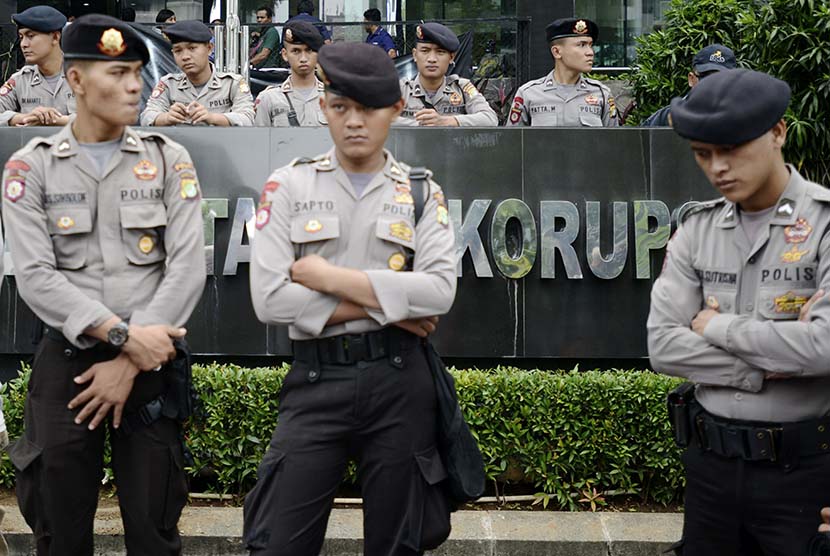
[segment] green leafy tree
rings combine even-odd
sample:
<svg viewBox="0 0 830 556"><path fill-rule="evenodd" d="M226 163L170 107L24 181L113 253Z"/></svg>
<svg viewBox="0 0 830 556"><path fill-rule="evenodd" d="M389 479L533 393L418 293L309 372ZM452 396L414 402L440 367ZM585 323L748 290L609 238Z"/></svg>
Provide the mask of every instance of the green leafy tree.
<svg viewBox="0 0 830 556"><path fill-rule="evenodd" d="M789 137L785 152L787 160L794 163L810 179L830 185L830 163L825 154L830 146L830 5L825 0L673 0L663 29L638 39L637 54L638 71L633 74L632 81L638 105L628 120L634 126L677 96L685 94L688 88L686 78L694 54L704 46L717 42L733 48L741 66L767 72L788 82L794 91L786 117L789 127Z"/></svg>

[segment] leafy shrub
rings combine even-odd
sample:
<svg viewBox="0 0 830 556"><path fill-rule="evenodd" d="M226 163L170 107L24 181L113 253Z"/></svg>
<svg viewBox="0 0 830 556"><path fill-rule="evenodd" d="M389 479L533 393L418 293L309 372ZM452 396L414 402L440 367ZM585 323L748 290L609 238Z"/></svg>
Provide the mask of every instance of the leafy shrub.
<svg viewBox="0 0 830 556"><path fill-rule="evenodd" d="M676 96L685 94L688 88L686 80L694 54L704 46L717 42L735 49L739 65L766 72L787 81L793 89L793 96L786 117L791 131L784 155L812 180L830 185L830 162L824 155L830 147L830 36L830 4L821 0L672 0L664 28L638 39L637 60L638 71L633 74L632 82L639 105L628 121L636 125Z"/></svg>
<svg viewBox="0 0 830 556"><path fill-rule="evenodd" d="M672 443L664 402L666 394L679 380L645 371L529 371L506 367L489 370L453 370L462 409L481 447L490 481L530 485L558 507L574 509L579 494L586 489L631 493L647 501L666 503L678 499L684 482L678 451ZM236 365L212 365L194 367L194 380L200 396L200 412L186 425L185 434L195 462L190 474L219 491L240 494L250 489L255 481L257 467L266 449L276 422L279 391L288 367L245 369ZM22 411L28 374L24 373L2 388L10 436L18 437L22 428ZM7 488L13 484L12 467L4 454L0 480Z"/></svg>

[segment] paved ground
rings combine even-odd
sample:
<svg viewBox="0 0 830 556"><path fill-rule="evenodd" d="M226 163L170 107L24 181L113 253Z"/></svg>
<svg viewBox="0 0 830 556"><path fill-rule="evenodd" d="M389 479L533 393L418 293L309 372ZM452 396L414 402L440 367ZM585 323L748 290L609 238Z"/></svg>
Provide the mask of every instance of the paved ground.
<svg viewBox="0 0 830 556"><path fill-rule="evenodd" d="M489 511L462 511L453 514L453 532L450 538L434 555L457 556L658 556L679 538L682 525L682 514ZM246 554L241 545L242 509L236 508L186 507L179 527L184 537L185 555L233 556ZM336 509L332 512L323 556L357 556L361 554L362 518L360 509ZM109 503L101 506L96 517L96 556L125 555L118 507ZM6 514L2 526L13 555L34 555L31 533L14 505L1 505Z"/></svg>

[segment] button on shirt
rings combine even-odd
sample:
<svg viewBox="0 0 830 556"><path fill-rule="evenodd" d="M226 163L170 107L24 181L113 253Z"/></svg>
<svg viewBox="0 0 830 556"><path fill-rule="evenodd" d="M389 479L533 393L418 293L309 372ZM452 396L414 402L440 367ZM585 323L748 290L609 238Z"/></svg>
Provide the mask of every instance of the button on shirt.
<svg viewBox="0 0 830 556"><path fill-rule="evenodd" d="M2 213L20 295L37 316L79 348L90 348L96 341L83 333L87 328L99 326L115 315L139 325L162 324L176 326L184 324L201 296L205 280L204 240L198 180L187 150L160 135L126 128L119 147L102 173L82 151L69 125L53 136L34 139L12 156L4 168Z"/></svg>
<svg viewBox="0 0 830 556"><path fill-rule="evenodd" d="M38 65L27 65L13 75L0 89L0 126L8 126L11 119L17 114L26 114L41 106L54 108L63 115L75 114L75 96L62 74L54 85L50 85L40 71Z"/></svg>
<svg viewBox="0 0 830 556"><path fill-rule="evenodd" d="M418 77L408 80L401 80L402 96L405 104L401 115L395 123L396 126L415 126L419 125L414 115L419 111L426 108L434 108L439 114L454 116L458 122L459 126L498 126L498 117L486 100L479 92L471 81L455 75L450 75L445 78L443 87L438 90L431 98L423 88Z"/></svg>
<svg viewBox="0 0 830 556"><path fill-rule="evenodd" d="M609 88L600 82L580 75L579 79L575 85L562 85L557 83L552 72L545 77L526 83L517 91L506 123L507 127L519 126L594 127L614 127L618 125L615 101Z"/></svg>
<svg viewBox="0 0 830 556"><path fill-rule="evenodd" d="M319 103L319 98L324 93L325 85L320 81L315 79L317 87L307 96L303 95L301 91L294 89L290 77L281 85L268 87L259 94L255 102L255 125L260 126L286 127L292 125L288 116L293 104L299 126L321 126L327 124Z"/></svg>
<svg viewBox="0 0 830 556"><path fill-rule="evenodd" d="M830 295L819 299L811 308L809 322L799 322L800 309L818 289L830 290L830 190L803 179L793 167L789 167L791 177L773 212L752 243L741 226L737 207L724 199L707 203L693 210L669 243L664 270L653 286L648 324L648 347L654 370L688 379L697 384L696 397L709 412L726 418L770 422L791 422L818 418L830 413ZM700 336L689 328L695 315L706 306L719 311ZM765 371L789 376L785 379L765 379Z"/></svg>
<svg viewBox="0 0 830 556"><path fill-rule="evenodd" d="M456 259L453 229L448 220L445 199L440 187L430 179L424 210L419 222L415 224L413 201L407 166L399 163L387 151L384 169L372 178L359 196L347 174L338 163L332 151L311 161L298 161L275 171L267 180L257 212L251 263L251 290L253 305L259 319L268 324L289 324L289 337L299 340L376 330L402 320L444 314L451 308L456 288ZM290 280L290 266L296 259L315 253L335 265L364 270L368 276L381 308L367 310L371 318L325 326L340 301L337 297L314 291ZM400 272L409 252L415 252L412 272Z"/></svg>
<svg viewBox="0 0 830 556"><path fill-rule="evenodd" d="M152 126L159 115L168 112L173 103L177 102L187 105L195 100L210 112L225 115L232 126L252 126L254 119L254 104L248 83L241 75L216 71L214 67L211 76L206 84L198 88L194 86L183 72L165 75L154 88L140 119L142 126Z"/></svg>

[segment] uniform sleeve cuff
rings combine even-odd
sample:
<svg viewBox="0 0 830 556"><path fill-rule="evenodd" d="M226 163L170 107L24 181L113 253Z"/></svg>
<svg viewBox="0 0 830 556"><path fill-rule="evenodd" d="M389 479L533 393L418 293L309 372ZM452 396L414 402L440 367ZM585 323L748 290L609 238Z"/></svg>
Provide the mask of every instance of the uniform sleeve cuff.
<svg viewBox="0 0 830 556"><path fill-rule="evenodd" d="M731 314L719 314L711 319L704 329L703 337L712 344L729 352L728 343L728 329L730 325L738 316Z"/></svg>
<svg viewBox="0 0 830 556"><path fill-rule="evenodd" d="M319 335L325 327L341 300L336 297L316 292L311 292L308 302L304 305L295 319L293 326L305 333L315 337Z"/></svg>
<svg viewBox="0 0 830 556"><path fill-rule="evenodd" d="M233 113L225 113L224 116L228 119L232 126L239 126L241 127L252 126L253 124L250 118L241 114Z"/></svg>
<svg viewBox="0 0 830 556"><path fill-rule="evenodd" d="M741 359L737 359L734 365L735 375L736 379L733 387L744 391L756 393L761 391L763 387L765 374L762 370L753 367Z"/></svg>
<svg viewBox="0 0 830 556"><path fill-rule="evenodd" d="M91 301L86 307L69 315L62 327L61 331L68 341L80 349L86 349L96 344L97 340L84 335L86 329L98 327L114 316L112 312L99 302L95 301Z"/></svg>
<svg viewBox="0 0 830 556"><path fill-rule="evenodd" d="M135 310L130 317L130 324L141 326L160 325L173 326L175 325L163 317L143 310Z"/></svg>
<svg viewBox="0 0 830 556"><path fill-rule="evenodd" d="M409 301L405 289L400 287L396 271L388 270L371 270L365 271L371 283L376 297L380 305L380 310L374 309L366 309L369 316L383 326L406 320L409 316Z"/></svg>

